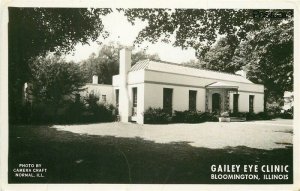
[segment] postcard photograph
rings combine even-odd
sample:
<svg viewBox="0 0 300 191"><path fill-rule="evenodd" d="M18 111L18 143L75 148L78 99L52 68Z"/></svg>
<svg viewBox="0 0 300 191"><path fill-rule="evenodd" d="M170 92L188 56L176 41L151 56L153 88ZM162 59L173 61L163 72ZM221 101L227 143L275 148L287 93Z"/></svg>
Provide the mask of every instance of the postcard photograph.
<svg viewBox="0 0 300 191"><path fill-rule="evenodd" d="M272 9L164 8L34 7L8 6L8 150L8 184L148 184L250 184L254 185L269 184L294 184L293 142L294 94L294 9Z"/></svg>

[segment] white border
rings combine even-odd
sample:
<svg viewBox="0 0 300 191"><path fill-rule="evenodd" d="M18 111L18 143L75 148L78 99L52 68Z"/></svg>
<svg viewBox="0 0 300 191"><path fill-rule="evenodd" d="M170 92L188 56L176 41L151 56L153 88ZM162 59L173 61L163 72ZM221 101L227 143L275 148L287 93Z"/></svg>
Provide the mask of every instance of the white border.
<svg viewBox="0 0 300 191"><path fill-rule="evenodd" d="M127 190L215 190L299 190L300 186L299 182L300 178L299 161L300 151L299 146L300 122L299 107L300 103L299 99L299 83L300 61L298 53L300 49L299 42L299 36L300 32L299 27L300 22L299 18L300 4L300 0L279 0L275 1L267 0L230 0L215 0L211 1L197 0L167 0L163 1L157 0L141 0L137 1L131 0L116 0L112 1L106 0L11 0L13 1L5 0L1 1L0 17L1 25L0 37L1 41L0 57L1 61L0 68L1 73L0 78L0 142L1 156L0 167L1 171L0 174L1 190L37 190L41 191L45 190L49 191L56 190ZM143 7L152 8L205 8L233 8L256 9L294 9L294 22L295 26L294 37L294 88L295 97L294 136L294 185L253 185L249 184L243 185L232 185L228 184L224 185L198 184L177 185L173 184L164 185L116 184L57 184L7 184L8 156L8 92L8 44L7 40L8 6L17 7L76 7L131 8L139 8Z"/></svg>

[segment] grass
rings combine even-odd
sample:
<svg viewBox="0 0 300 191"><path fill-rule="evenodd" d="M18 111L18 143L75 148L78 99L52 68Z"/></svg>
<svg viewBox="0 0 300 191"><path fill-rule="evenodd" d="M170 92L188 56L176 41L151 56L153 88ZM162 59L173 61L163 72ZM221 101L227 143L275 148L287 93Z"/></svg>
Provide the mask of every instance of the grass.
<svg viewBox="0 0 300 191"><path fill-rule="evenodd" d="M245 147L228 147L221 149L213 149L192 147L185 142L177 142L166 144L160 144L138 138L119 138L108 136L84 135L61 131L45 126L11 126L9 140L9 182L12 183L145 183L166 184L175 183L179 184L224 183L254 183L258 184L263 183L292 183L292 171L289 180L262 180L258 181L240 180L227 180L223 181L210 179L210 164L288 164L292 166L293 156L293 150L292 145L287 145L285 149L262 150ZM48 171L45 178L15 178L12 170L17 167L19 163L41 163Z"/></svg>

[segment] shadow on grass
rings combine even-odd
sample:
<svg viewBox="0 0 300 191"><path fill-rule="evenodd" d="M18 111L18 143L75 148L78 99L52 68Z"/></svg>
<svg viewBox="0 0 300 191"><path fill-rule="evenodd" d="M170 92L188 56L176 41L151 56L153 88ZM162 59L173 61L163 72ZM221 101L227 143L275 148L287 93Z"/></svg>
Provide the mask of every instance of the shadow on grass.
<svg viewBox="0 0 300 191"><path fill-rule="evenodd" d="M286 149L263 150L244 147L228 147L221 149L213 149L193 147L185 142L177 142L166 144L160 144L138 138L120 138L105 136L83 135L62 131L58 131L53 128L37 126L33 127L19 126L11 126L10 130L9 145L9 183L143 183L168 184L172 183L183 184L204 184L237 183L241 184L246 183L254 183L256 184L267 183L277 184L292 183L292 171L289 174L289 180L210 180L211 173L210 166L213 164L241 164L256 164L260 165L265 164L277 164L290 165L292 170L293 150L290 144ZM42 168L47 168L47 172L43 174L44 178L25 178L15 177L13 169L18 168L19 163L42 164Z"/></svg>

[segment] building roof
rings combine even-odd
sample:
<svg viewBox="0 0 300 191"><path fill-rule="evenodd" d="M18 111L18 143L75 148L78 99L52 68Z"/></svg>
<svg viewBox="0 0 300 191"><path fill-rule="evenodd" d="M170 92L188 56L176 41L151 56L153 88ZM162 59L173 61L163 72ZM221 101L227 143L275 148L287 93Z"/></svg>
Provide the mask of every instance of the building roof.
<svg viewBox="0 0 300 191"><path fill-rule="evenodd" d="M193 68L174 63L167 62L163 61L155 60L146 59L148 60L143 60L138 62L133 66L132 67L130 71L147 70L149 70L163 72L193 76L198 77L208 78L220 80L224 80L238 82L253 84L251 81L239 75L222 72L214 71L205 69L201 69Z"/></svg>
<svg viewBox="0 0 300 191"><path fill-rule="evenodd" d="M214 83L213 83L209 85L205 86L209 89L219 88L232 89L238 89L238 86L227 83L221 82L216 82Z"/></svg>

